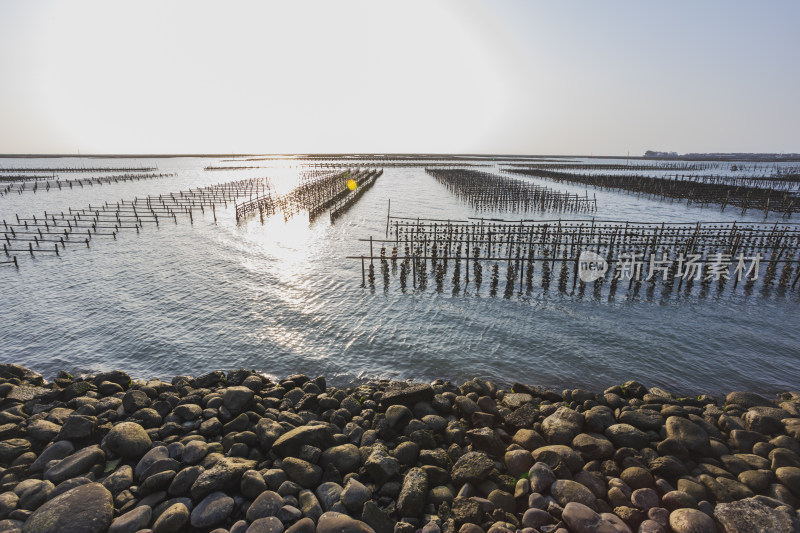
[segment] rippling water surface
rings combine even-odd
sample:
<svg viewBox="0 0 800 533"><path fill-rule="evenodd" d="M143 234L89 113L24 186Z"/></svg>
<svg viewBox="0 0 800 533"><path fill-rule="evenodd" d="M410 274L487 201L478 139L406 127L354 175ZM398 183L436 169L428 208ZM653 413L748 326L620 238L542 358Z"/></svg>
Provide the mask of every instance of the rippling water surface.
<svg viewBox="0 0 800 533"><path fill-rule="evenodd" d="M73 246L57 257L24 258L19 269L0 267L0 360L25 365L52 377L58 370L85 372L119 368L141 378L203 373L215 369L251 368L277 377L297 372L324 374L338 384L374 377L463 380L476 375L507 383L518 381L561 388L580 386L598 390L631 378L679 392L723 392L740 388L767 392L800 388L800 302L797 296L759 293L700 297L689 295L668 300L626 297L622 292L612 301L562 295L557 292L507 299L480 294L420 293L361 288L361 263L344 257L365 254L369 246L357 239L384 237L388 199L393 215L450 219L478 216L515 218L513 214L475 211L418 168L389 168L349 212L333 225L324 216L310 225L302 214L286 222L279 215L260 223L257 216L237 225L232 207L217 210L217 224L210 215L135 231L123 230L116 240L96 238L89 249ZM170 192L248 177L269 176L276 185L291 183L298 169L291 161L275 161L274 167L241 171L203 171L207 164L221 164L218 159L176 158L147 160L93 159L3 159L2 166L92 166L151 165L176 176L152 180L0 197L0 218L27 217L105 202ZM597 197L598 211L586 218L661 222L763 220L762 214L697 207L590 189ZM540 184L583 194L587 189L544 181ZM526 218L557 219L558 213L526 215Z"/></svg>

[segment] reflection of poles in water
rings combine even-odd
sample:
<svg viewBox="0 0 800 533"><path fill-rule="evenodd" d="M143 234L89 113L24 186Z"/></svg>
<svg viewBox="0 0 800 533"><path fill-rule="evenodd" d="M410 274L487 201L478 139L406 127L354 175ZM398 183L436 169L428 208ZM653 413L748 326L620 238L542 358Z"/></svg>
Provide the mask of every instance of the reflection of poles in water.
<svg viewBox="0 0 800 533"><path fill-rule="evenodd" d="M461 263L461 257L462 247L460 243L456 246L456 257L452 281L453 285L453 289L454 295L458 293L460 289Z"/></svg>
<svg viewBox="0 0 800 533"><path fill-rule="evenodd" d="M418 266L418 288L424 291L427 286L427 262L424 256L424 252L417 248Z"/></svg>
<svg viewBox="0 0 800 533"><path fill-rule="evenodd" d="M473 279L479 293L487 260L490 267L506 263L505 296L529 294L541 283L542 290L547 292L554 275L560 292L582 298L586 282L579 278L579 256L583 251L592 252L603 264L603 274L592 279L592 297L600 299L605 291L612 300L620 289L632 297L661 298L692 293L703 297L714 286L718 292L736 289L737 279L729 283L725 276L706 277L706 272L696 280L689 279L678 267L679 257L683 257L683 266L690 257L699 257L702 263L711 263L719 252L733 260L743 253L751 263L758 253L768 272L755 280L748 276L748 287L758 286L795 288L800 270L800 224L778 223L764 224L702 223L684 224L578 221L509 222L499 221L452 222L397 219L389 224L391 239L377 241L386 247L388 242L398 248L401 241L406 247L406 256L392 250L392 261L406 261L405 280L416 288L426 290L428 259L436 290L443 291L448 280L456 293L468 285L467 274ZM452 260L454 267L452 274L448 273L447 265ZM657 270L648 278L649 271L655 263ZM388 260L385 250L379 259ZM647 289L639 296L642 283ZM676 293L673 284L679 284Z"/></svg>
<svg viewBox="0 0 800 533"><path fill-rule="evenodd" d="M549 249L545 247L543 251L542 276L542 287L544 291L549 291L550 280L551 264L549 260L550 253Z"/></svg>
<svg viewBox="0 0 800 533"><path fill-rule="evenodd" d="M559 291L563 293L566 292L568 275L568 264L566 260L566 251L562 251L562 255L561 268L559 279Z"/></svg>
<svg viewBox="0 0 800 533"><path fill-rule="evenodd" d="M381 259L380 258L382 275L384 283L384 291L388 291L389 283L389 267L388 262L386 258L386 251L385 246L382 246L380 251Z"/></svg>
<svg viewBox="0 0 800 533"><path fill-rule="evenodd" d="M497 293L498 284L499 280L499 268L497 263L494 263L492 268L491 283L490 295L494 297Z"/></svg>
<svg viewBox="0 0 800 533"><path fill-rule="evenodd" d="M477 290L481 290L480 289L482 282L482 266L479 260L480 249L476 246L473 253L474 261L473 269L474 273L474 277Z"/></svg>

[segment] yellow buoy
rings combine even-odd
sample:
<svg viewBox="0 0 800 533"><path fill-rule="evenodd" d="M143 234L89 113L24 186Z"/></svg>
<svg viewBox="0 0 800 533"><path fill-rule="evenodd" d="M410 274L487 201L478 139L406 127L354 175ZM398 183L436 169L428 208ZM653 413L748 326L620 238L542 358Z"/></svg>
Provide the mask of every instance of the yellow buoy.
<svg viewBox="0 0 800 533"><path fill-rule="evenodd" d="M351 178L352 179L348 179L347 184L348 189L352 191L356 189L358 185L356 181L355 180Z"/></svg>

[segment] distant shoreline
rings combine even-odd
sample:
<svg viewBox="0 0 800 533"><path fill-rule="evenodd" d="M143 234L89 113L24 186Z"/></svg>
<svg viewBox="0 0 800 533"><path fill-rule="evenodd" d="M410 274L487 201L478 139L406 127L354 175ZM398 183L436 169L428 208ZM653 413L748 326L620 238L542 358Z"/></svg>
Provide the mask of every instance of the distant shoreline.
<svg viewBox="0 0 800 533"><path fill-rule="evenodd" d="M729 162L741 161L756 162L800 162L800 154L755 153L751 154L736 153L690 154L671 156L586 155L576 154L565 155L539 154L524 155L514 154L433 154L422 153L394 154L333 153L329 154L270 154L228 153L204 154L199 154L0 154L0 159L23 158L29 159L46 158L129 158L133 159L144 158L203 158L270 157L275 158L332 159L347 158L356 161L360 159L384 159L388 161L403 159L438 160L442 159L463 158L467 160L493 160L497 159L525 161L537 158L568 159L572 158L601 159L710 161Z"/></svg>

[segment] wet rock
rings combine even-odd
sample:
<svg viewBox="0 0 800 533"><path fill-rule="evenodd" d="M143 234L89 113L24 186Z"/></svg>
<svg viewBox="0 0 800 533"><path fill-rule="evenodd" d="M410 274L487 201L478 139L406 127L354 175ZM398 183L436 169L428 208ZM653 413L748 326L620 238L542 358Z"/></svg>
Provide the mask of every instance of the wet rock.
<svg viewBox="0 0 800 533"><path fill-rule="evenodd" d="M320 518L317 524L316 533L376 533L373 529L363 522L354 519L344 514L333 512L326 512Z"/></svg>
<svg viewBox="0 0 800 533"><path fill-rule="evenodd" d="M105 532L111 523L113 514L113 505L111 493L98 483L90 483L72 489L50 500L34 511L26 521L23 529L24 533L98 533Z"/></svg>

